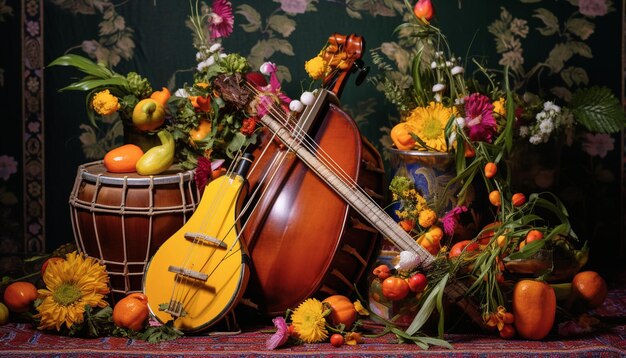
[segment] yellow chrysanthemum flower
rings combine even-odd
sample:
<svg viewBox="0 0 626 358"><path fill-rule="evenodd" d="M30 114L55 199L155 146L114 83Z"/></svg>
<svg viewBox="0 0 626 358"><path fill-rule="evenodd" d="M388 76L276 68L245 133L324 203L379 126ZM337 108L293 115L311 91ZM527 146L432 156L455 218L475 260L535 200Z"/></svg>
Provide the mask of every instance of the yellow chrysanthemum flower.
<svg viewBox="0 0 626 358"><path fill-rule="evenodd" d="M75 323L82 323L84 318L85 304L94 307L105 307L109 304L104 300L104 296L109 293L109 279L104 266L92 258L73 252L66 255L66 259L48 265L42 278L47 288L38 290L39 297L43 302L36 308L39 313L34 316L40 320L39 329L50 329L55 328L59 331L64 322L68 329Z"/></svg>
<svg viewBox="0 0 626 358"><path fill-rule="evenodd" d="M437 151L445 151L446 147L445 128L448 122L453 116L455 112L454 108L445 107L440 103L431 102L428 107L418 107L411 111L406 121L414 127L415 133L429 147ZM417 148L420 149L429 149L427 148Z"/></svg>
<svg viewBox="0 0 626 358"><path fill-rule="evenodd" d="M354 302L353 305L355 309L359 315L368 316L369 316L369 311L365 308L361 302L361 301L358 300Z"/></svg>
<svg viewBox="0 0 626 358"><path fill-rule="evenodd" d="M315 343L323 341L329 336L326 327L326 323L324 315L324 307L321 301L313 298L310 298L301 303L293 312L291 318L295 331L304 342L311 343Z"/></svg>
<svg viewBox="0 0 626 358"><path fill-rule="evenodd" d="M426 228L430 228L437 220L437 214L431 209L427 209L423 210L419 213L418 222L421 227Z"/></svg>
<svg viewBox="0 0 626 358"><path fill-rule="evenodd" d="M110 115L117 111L120 107L120 105L117 97L111 94L108 89L97 93L94 96L92 102L93 109L100 115Z"/></svg>
<svg viewBox="0 0 626 358"><path fill-rule="evenodd" d="M494 107L493 112L496 113L501 116L505 116L506 114L506 106L505 108L506 103L504 98L500 98L492 103Z"/></svg>
<svg viewBox="0 0 626 358"><path fill-rule="evenodd" d="M322 57L318 55L310 60L305 62L305 69L308 75L314 80L323 78L326 73L327 67L327 63Z"/></svg>

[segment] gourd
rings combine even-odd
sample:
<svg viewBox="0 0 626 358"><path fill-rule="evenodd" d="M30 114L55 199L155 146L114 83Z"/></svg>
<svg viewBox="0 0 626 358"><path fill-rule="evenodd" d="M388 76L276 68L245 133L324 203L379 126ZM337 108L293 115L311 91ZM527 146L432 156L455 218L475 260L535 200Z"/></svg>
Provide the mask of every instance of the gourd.
<svg viewBox="0 0 626 358"><path fill-rule="evenodd" d="M136 165L136 170L139 175L156 175L168 169L173 164L175 151L175 143L172 134L165 130L162 130L157 134L162 144L149 149L138 161Z"/></svg>
<svg viewBox="0 0 626 358"><path fill-rule="evenodd" d="M353 304L346 296L340 295L332 295L325 299L322 303L328 303L332 310L330 314L330 317L334 325L344 324L346 330L350 328L356 319L357 315L357 312Z"/></svg>
<svg viewBox="0 0 626 358"><path fill-rule="evenodd" d="M416 131L411 124L407 122L403 122L393 127L390 133L390 136L394 144L398 149L403 150L410 150L415 146L416 142L413 138L410 133Z"/></svg>

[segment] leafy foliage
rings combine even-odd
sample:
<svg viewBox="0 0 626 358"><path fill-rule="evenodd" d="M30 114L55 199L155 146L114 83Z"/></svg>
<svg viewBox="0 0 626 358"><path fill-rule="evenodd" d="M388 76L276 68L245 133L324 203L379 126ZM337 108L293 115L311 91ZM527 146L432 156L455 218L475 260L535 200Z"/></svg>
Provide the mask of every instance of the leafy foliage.
<svg viewBox="0 0 626 358"><path fill-rule="evenodd" d="M588 130L593 132L608 133L614 133L620 131L626 123L626 118L618 100L609 89L601 87L593 87L577 90L573 95L571 103L573 113L578 122L584 126Z"/></svg>

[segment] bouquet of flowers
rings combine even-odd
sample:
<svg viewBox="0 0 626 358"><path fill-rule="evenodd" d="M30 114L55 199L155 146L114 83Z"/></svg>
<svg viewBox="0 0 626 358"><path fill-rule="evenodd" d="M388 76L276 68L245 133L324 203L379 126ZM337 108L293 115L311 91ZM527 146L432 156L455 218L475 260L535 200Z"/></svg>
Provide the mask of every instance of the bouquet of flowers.
<svg viewBox="0 0 626 358"><path fill-rule="evenodd" d="M81 56L71 54L59 57L49 66L72 66L84 73L85 77L61 89L87 91L86 106L89 118L94 126L97 118L106 121L121 121L124 125L126 143L138 144L145 152L158 144L156 133L167 133L167 139L175 143L175 151L167 154L171 156L170 164L175 160L188 170L201 164L204 168L211 159L231 159L241 149L256 142L257 114L262 114L263 108L268 107L268 101L288 102L288 98L280 97L280 86L274 74L272 83L267 84L262 76L252 76L250 82L257 86L263 101L249 105L252 100L247 94L232 92L230 81L241 82L251 73L247 60L237 53L225 53L220 41L232 33L234 19L230 2L223 0L214 0L211 6L197 0L192 8L187 25L193 30L197 64L192 83L176 90L164 88L155 92L148 80L135 72L123 75ZM265 68L267 74L277 72L269 63Z"/></svg>
<svg viewBox="0 0 626 358"><path fill-rule="evenodd" d="M427 206L419 193L411 193L411 178L395 177L390 189L401 206L398 215L405 230L413 233L420 244L447 258L452 283L463 283L464 296L471 298L482 312L481 317L473 317L480 325L498 328L502 337L509 338L515 334L511 309L523 322L526 314L516 293L524 278L542 279L542 290L549 282L566 281L565 291L572 287L569 281L587 261L587 244L581 247L569 221L568 212L557 196L550 193L523 193L515 191L511 179L512 173L508 161L515 146L523 140L535 144L544 143L557 133L572 134L575 128L584 127L587 131L606 134L618 131L624 126L624 114L617 100L608 89L595 87L576 91L570 102L560 106L530 93L515 94L510 88L508 68L504 68L504 76L500 82L495 72L474 61L478 78L467 78L463 61L452 52L444 34L430 21L435 14L430 0L420 0L413 6L406 0L407 21L396 29L409 57L400 59L398 53L384 47L372 51L373 58L381 73L372 81L399 110L401 119L389 132L391 142L396 149L453 153L455 161L456 176L447 183L446 190L454 190L458 200L456 206L441 216L446 236L433 234L428 241L430 218L437 215L421 209ZM491 206L488 210L491 223L478 232L473 239L457 241L454 231L460 215L468 210L469 195L484 192ZM549 329L540 337L534 337L531 329L520 323L514 325L522 337L540 339L548 333ZM397 59L397 69L386 62L380 52ZM544 315L555 317L554 309ZM480 190L476 190L480 181L484 184ZM595 294L602 297L602 287ZM558 286L547 289L559 291Z"/></svg>

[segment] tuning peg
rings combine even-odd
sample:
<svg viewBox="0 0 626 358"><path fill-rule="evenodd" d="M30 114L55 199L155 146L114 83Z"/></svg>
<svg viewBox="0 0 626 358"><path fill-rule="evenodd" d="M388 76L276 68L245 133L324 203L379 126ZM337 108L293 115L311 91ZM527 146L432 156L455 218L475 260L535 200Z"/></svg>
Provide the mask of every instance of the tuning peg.
<svg viewBox="0 0 626 358"><path fill-rule="evenodd" d="M355 61L354 67L358 73L355 82L357 86L361 85L367 76L370 70L370 67L365 65L363 61L359 59L359 60Z"/></svg>

